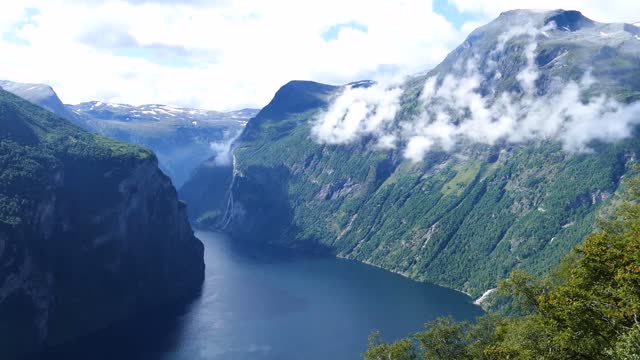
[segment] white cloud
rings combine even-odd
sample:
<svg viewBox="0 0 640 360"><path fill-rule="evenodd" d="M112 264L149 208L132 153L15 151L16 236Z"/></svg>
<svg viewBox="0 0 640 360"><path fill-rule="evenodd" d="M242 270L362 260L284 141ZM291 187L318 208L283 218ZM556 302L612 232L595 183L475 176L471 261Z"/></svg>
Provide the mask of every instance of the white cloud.
<svg viewBox="0 0 640 360"><path fill-rule="evenodd" d="M638 20L638 16L640 16L640 6L637 1L631 0L611 0L607 1L597 0L494 0L490 1L484 0L447 0L456 6L459 11L463 11L475 13L483 15L487 20L497 16L502 12L515 9L554 9L577 10L593 20L603 22L622 22L631 23Z"/></svg>
<svg viewBox="0 0 640 360"><path fill-rule="evenodd" d="M239 131L233 135L229 134L225 134L224 138L228 140L223 141L210 143L210 148L214 153L214 165L219 166L227 166L231 165L233 160L232 155L231 148L233 143L240 135L242 131Z"/></svg>
<svg viewBox="0 0 640 360"><path fill-rule="evenodd" d="M483 80L495 67L482 74L476 58L467 59L464 76L448 74L439 82L433 77L426 79L421 96L422 114L411 118L395 117L398 107L398 90L390 85L374 87L367 89L348 89L336 98L327 111L319 116L313 130L317 141L333 144L347 143L369 135L377 138L387 148L395 146L400 147L405 157L414 161L420 161L428 151L437 148L450 151L460 142L472 142L492 145L499 141L515 143L527 141L552 139L561 142L567 151L587 151L590 141L614 142L631 136L633 127L640 122L640 103L623 105L605 95L593 96L585 101L584 96L596 82L587 73L580 82L569 81L544 96L538 96L535 83L540 75L534 61L538 37L553 29L553 24L537 30L533 25L523 24L520 28L507 30L499 39L492 53L498 55L504 51L506 43L515 38L526 40L522 55L526 60L526 64L516 76L522 91L518 92L505 92L488 96L481 95L480 88Z"/></svg>
<svg viewBox="0 0 640 360"><path fill-rule="evenodd" d="M387 124L394 120L395 115L399 108L399 99L402 92L399 87L388 87L379 83L367 88L348 86L333 102L329 110L322 115L321 119L313 128L312 134L320 141L334 144L347 143L367 134L385 135ZM394 139L387 137L381 140L381 147L390 147Z"/></svg>
<svg viewBox="0 0 640 360"><path fill-rule="evenodd" d="M25 47L0 38L0 78L23 82L44 82L53 86L64 101L73 103L92 100L138 104L145 103L162 103L224 110L266 104L280 86L292 79L307 79L330 83L344 83L376 75L383 69L393 68L402 73L410 73L429 68L439 62L465 36L442 17L433 12L430 1L417 0L393 1L338 0L310 1L275 0L199 1L172 2L168 1L74 0L18 0L4 6L0 18L0 33L13 33L32 44ZM321 36L329 27L350 22L366 25L367 33L347 27L341 27L336 39L326 41ZM36 7L40 13L33 17L36 24L17 27L26 7ZM175 57L154 59L154 49L179 50Z"/></svg>
<svg viewBox="0 0 640 360"><path fill-rule="evenodd" d="M517 7L577 8L597 20L638 21L627 17L638 12L638 6L627 1L615 0L605 3L594 1L509 1L449 0L459 8L477 14L476 19L457 30L447 20L433 11L430 0L349 0L217 0L213 1L197 0L173 1L165 0L13 0L4 2L0 14L0 78L24 82L43 82L53 85L65 102L96 100L137 104L160 103L225 110L266 104L280 86L292 79L306 79L335 84L376 77L382 72L407 74L429 69L441 61L447 53L461 42L469 31L506 9ZM321 35L334 25L356 23L366 27L367 33L348 27L341 27L335 40L325 41ZM27 7L37 8L40 12L33 18L35 24L21 24ZM8 40L4 34L12 34L29 42L31 46L20 46ZM117 46L128 43L134 47L118 51ZM91 43L101 32L104 36Z"/></svg>

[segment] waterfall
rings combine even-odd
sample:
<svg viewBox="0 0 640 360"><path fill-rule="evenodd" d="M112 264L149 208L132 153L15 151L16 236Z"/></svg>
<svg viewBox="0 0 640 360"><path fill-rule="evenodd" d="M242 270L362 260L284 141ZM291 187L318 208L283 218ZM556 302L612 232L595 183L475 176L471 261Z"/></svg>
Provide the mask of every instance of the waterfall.
<svg viewBox="0 0 640 360"><path fill-rule="evenodd" d="M227 191L228 195L228 199L227 204L225 208L225 212L221 220L221 225L220 229L224 230L230 225L233 215L234 208L233 193L233 187L235 182L236 174L236 158L232 151L232 176L229 187Z"/></svg>

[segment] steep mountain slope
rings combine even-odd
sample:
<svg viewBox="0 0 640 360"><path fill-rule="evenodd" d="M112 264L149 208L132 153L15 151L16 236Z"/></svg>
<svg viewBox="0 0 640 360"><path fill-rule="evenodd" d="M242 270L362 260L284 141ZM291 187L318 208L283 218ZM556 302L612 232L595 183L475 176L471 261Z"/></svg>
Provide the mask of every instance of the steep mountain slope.
<svg viewBox="0 0 640 360"><path fill-rule="evenodd" d="M640 42L637 38L639 29L631 25L595 23L575 11L510 11L475 31L431 72L409 78L396 90L371 86L371 92L357 92L352 85L338 88L307 82L292 82L284 86L265 109L252 119L235 145L235 169L199 172L180 192L197 213L190 216L201 225L224 228L238 238L327 252L380 266L416 279L430 281L478 296L518 266L542 274L593 229L597 214L615 199L621 178L631 170L640 146L631 129L640 119L637 102L640 98ZM328 119L350 95L357 106ZM224 195L204 196L207 187L231 190ZM386 106L380 105L396 92L400 95ZM368 114L364 121L356 122L358 113ZM381 97L376 106L365 101ZM384 115L394 108L392 116Z"/></svg>
<svg viewBox="0 0 640 360"><path fill-rule="evenodd" d="M224 220L220 218L233 203L233 195L229 190L234 184L233 180L235 156L233 162L221 163L214 157L202 163L195 171L192 177L179 189L180 197L190 204L188 209L190 218L199 226L204 227L211 226L215 227L230 220L227 216ZM326 95L334 91L337 87L311 82L293 82L291 86L286 86L279 90L274 99L264 108L260 111L259 115L251 120L241 135L243 139L254 139L261 136L266 127L272 127L264 122L273 117L278 118L284 114L302 112L322 106L326 100ZM273 128L273 134L278 138L281 134L279 128ZM291 129L296 126L296 122L283 125ZM272 212L272 216L279 216L279 212ZM261 221L262 216L256 216L255 220ZM283 224L288 220L282 218ZM262 196L270 196L268 192ZM283 152L280 156L287 154Z"/></svg>
<svg viewBox="0 0 640 360"><path fill-rule="evenodd" d="M170 180L158 169L156 157L148 150L88 133L65 120L10 93L0 90L0 320L0 358L10 359L44 345L57 343L95 330L142 310L192 297L200 288L204 275L203 248L199 240L195 238L188 222L184 204L180 203Z"/></svg>
<svg viewBox="0 0 640 360"><path fill-rule="evenodd" d="M159 160L161 169L170 176L174 184L179 187L186 181L195 168L210 157L227 150L229 143L242 131L248 120L257 114L258 110L252 109L224 112L175 107L163 105L151 105L133 106L125 104L113 104L94 101L73 105L64 105L51 87L41 84L25 84L2 80L0 87L59 115L89 131L119 140L147 147L154 151Z"/></svg>

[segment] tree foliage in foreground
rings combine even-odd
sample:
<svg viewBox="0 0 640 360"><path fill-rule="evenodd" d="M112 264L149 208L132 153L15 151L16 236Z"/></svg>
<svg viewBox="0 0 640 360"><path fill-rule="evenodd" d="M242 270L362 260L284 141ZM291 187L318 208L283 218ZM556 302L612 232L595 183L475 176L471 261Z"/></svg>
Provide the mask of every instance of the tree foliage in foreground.
<svg viewBox="0 0 640 360"><path fill-rule="evenodd" d="M629 181L629 198L619 209L615 217L600 224L601 230L587 237L585 242L568 255L555 270L544 278L538 278L518 269L499 285L499 292L511 296L527 315L514 317L484 316L474 323L455 321L449 318L440 318L426 324L426 330L392 343L383 343L378 332L370 337L369 346L364 356L365 360L460 359L586 359L640 360L640 179Z"/></svg>

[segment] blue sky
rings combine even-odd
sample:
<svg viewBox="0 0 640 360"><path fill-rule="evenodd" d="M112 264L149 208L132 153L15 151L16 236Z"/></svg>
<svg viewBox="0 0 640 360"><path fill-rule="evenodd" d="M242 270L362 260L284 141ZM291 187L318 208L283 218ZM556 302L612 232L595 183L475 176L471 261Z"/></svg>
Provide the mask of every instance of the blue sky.
<svg viewBox="0 0 640 360"><path fill-rule="evenodd" d="M38 25L34 19L40 12L37 8L29 7L25 7L23 11L22 17L15 22L9 29L2 34L2 38L6 41L14 43L18 45L29 46L31 45L29 41L25 39L20 37L17 33L22 29L27 26L31 26Z"/></svg>
<svg viewBox="0 0 640 360"><path fill-rule="evenodd" d="M458 29L461 29L464 24L467 23L481 20L482 16L469 12L460 12L455 5L446 0L436 0L432 2L433 11L436 13L444 17L454 26ZM364 24L359 23L355 21L345 23L335 24L329 27L322 35L324 39L328 41L337 39L339 31L345 28L348 28L366 33L368 31L368 27Z"/></svg>
<svg viewBox="0 0 640 360"><path fill-rule="evenodd" d="M336 24L331 25L327 30L322 33L322 36L325 41L337 40L340 32L344 29L350 29L361 32L366 33L368 32L368 28L366 25L359 23L355 21L351 21L351 22Z"/></svg>
<svg viewBox="0 0 640 360"><path fill-rule="evenodd" d="M306 79L335 84L405 75L426 70L436 65L476 27L489 21L503 11L515 8L574 8L599 21L636 21L640 19L626 19L631 14L640 14L640 6L629 0L611 0L606 2L591 0L432 0L296 0L182 0L15 0L4 3L0 18L0 78L23 82L43 82L53 86L64 101L71 103L93 100L138 104L155 103L225 110L249 106L263 106L281 85L292 79Z"/></svg>
<svg viewBox="0 0 640 360"><path fill-rule="evenodd" d="M473 13L468 11L461 11L452 3L447 0L433 0L433 10L437 13L443 16L457 28L460 29L464 24L469 22L478 21L482 19L482 15Z"/></svg>

